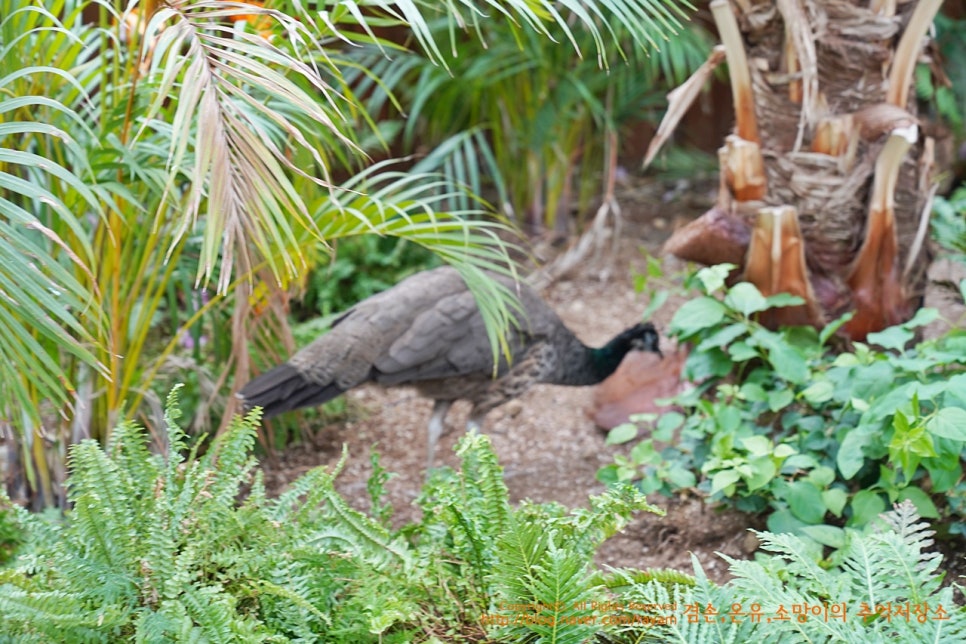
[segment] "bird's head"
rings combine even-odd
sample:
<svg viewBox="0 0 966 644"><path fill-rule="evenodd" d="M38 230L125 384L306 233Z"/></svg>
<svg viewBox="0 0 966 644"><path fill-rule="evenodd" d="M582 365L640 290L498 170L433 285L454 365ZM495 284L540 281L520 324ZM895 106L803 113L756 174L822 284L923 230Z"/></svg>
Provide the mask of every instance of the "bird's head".
<svg viewBox="0 0 966 644"><path fill-rule="evenodd" d="M622 334L628 341L632 350L653 352L663 357L662 353L659 346L659 336L653 324L649 323L639 323L628 329Z"/></svg>

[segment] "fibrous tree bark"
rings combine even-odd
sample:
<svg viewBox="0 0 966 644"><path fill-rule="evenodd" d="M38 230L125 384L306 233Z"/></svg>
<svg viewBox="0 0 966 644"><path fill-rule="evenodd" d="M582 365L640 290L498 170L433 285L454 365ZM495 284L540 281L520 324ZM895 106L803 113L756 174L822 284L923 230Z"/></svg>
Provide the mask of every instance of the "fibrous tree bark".
<svg viewBox="0 0 966 644"><path fill-rule="evenodd" d="M736 114L736 128L719 151L722 182L716 207L671 237L665 249L683 259L731 261L765 293L788 292L804 297L806 304L765 322L821 324L850 310L855 314L843 330L854 340L909 317L920 299L928 260L923 241L935 176L934 142L918 118L915 99L911 94L913 66L928 44L928 29L943 0L871 0L712 0L711 7L728 63ZM687 106L691 93L672 94L667 117L647 156L649 162ZM717 50L707 68L723 57Z"/></svg>

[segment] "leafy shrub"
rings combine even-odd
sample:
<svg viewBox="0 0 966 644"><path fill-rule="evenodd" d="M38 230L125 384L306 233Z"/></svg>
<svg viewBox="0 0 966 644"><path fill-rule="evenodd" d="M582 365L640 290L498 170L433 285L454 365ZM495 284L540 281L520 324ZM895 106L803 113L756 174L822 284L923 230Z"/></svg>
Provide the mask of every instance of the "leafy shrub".
<svg viewBox="0 0 966 644"><path fill-rule="evenodd" d="M10 508L6 507L6 501L0 497L0 567L9 559L10 559L18 545L22 542L23 538L22 531L12 515L13 514Z"/></svg>
<svg viewBox="0 0 966 644"><path fill-rule="evenodd" d="M869 344L854 342L851 350L833 354L827 347L844 318L819 331L807 326L770 331L755 321L755 315L768 308L798 303L800 299L785 295L764 298L754 286L744 282L725 289L726 265L699 270L696 279L704 294L685 303L671 320L670 334L694 346L683 369L685 378L701 384L672 401L682 410L643 419L652 434L599 473L604 481L637 481L644 492L668 493L695 485L712 499L728 500L744 511L773 510L767 522L771 531L801 534L821 544L840 548L846 542L842 527L825 525L826 520L860 527L886 509L887 504L909 498L924 517L940 516L931 494L946 495L943 511L954 519L950 531L966 534L966 482L962 479L966 439L966 335L962 330L908 349L918 327L936 318L936 310L922 309L911 321L868 336ZM608 441L616 443L631 441L639 431L635 425L614 428Z"/></svg>
<svg viewBox="0 0 966 644"><path fill-rule="evenodd" d="M339 241L331 262L317 267L310 273L305 294L296 313L298 317L312 318L319 314L326 316L343 311L364 299L394 285L405 277L438 264L439 260L423 247L395 238L368 235Z"/></svg>
<svg viewBox="0 0 966 644"><path fill-rule="evenodd" d="M939 243L961 261L966 261L966 185L957 189L948 198L936 197L934 204L933 216L931 220L934 236Z"/></svg>
<svg viewBox="0 0 966 644"><path fill-rule="evenodd" d="M936 45L943 63L941 72L947 77L943 79L934 79L933 72L929 65L922 64L917 66L915 76L915 84L918 97L951 127L958 137L962 137L964 133L964 118L966 114L966 49L966 36L963 31L966 27L966 20L957 19L944 15L937 15L935 19L936 37Z"/></svg>

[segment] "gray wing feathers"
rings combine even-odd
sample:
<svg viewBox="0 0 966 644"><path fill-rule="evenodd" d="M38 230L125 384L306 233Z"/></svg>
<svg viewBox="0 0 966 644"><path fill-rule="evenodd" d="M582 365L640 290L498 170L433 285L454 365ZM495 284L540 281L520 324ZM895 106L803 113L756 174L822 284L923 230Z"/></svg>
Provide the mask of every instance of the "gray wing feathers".
<svg viewBox="0 0 966 644"><path fill-rule="evenodd" d="M353 308L326 334L297 353L289 362L317 384L327 384L334 381L341 389L349 389L371 378L384 385L478 373L492 373L493 357L482 317L472 294L454 268L440 268L405 280L392 289L372 297ZM527 314L521 329L512 328L508 339L515 359L521 356L531 337L548 337L557 334L563 327L556 315L530 288L522 285L517 290L508 279L499 279L517 293Z"/></svg>

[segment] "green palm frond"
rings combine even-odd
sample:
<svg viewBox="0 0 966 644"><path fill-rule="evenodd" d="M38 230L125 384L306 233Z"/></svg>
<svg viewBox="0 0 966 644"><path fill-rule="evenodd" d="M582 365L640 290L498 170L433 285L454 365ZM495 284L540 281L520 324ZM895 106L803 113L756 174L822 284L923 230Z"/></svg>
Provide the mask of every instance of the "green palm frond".
<svg viewBox="0 0 966 644"><path fill-rule="evenodd" d="M48 75L52 69L32 66L0 78L0 115L9 120L0 125L0 296L0 411L12 418L14 408L38 421L38 400L46 399L64 405L72 388L70 375L64 371L59 354L70 354L96 368L103 369L96 357L96 328L101 319L100 306L89 287L93 254L89 242L69 243L44 222L56 219L73 239L84 240L85 213L98 217L99 200L83 179L55 161L34 151L57 149L58 155L71 158L83 172L86 156L66 132L54 125L20 120L18 115L33 110L53 109L80 123L81 119L66 106L40 95L9 98L14 84L23 79Z"/></svg>
<svg viewBox="0 0 966 644"><path fill-rule="evenodd" d="M669 88L682 81L704 61L711 44L706 34L696 27L683 28L676 17L681 6L665 2L667 21L648 21L642 3L617 1L596 3L562 3L557 10L567 13L568 45L548 38L540 31L507 29L498 21L481 22L478 38L464 37L451 47L444 65L417 51L387 56L371 47L351 53L366 69L378 69L383 83L377 86L356 73L347 77L347 83L369 96L368 102L382 111L397 103L406 117L400 134L407 149L434 149L429 155L439 157L443 148L449 151L442 169L451 180L476 187L483 186L482 173L491 179L502 209L510 214L533 208L544 208L548 221L568 206L567 197L575 187L581 205L600 192L599 172L586 171L604 166L606 132L617 132L625 123L656 117ZM430 24L440 40L449 36L451 25L444 18ZM469 155L468 144L472 139L475 155Z"/></svg>
<svg viewBox="0 0 966 644"><path fill-rule="evenodd" d="M503 223L480 217L486 213L481 209L458 210L450 205L470 199L469 195L438 174L411 172L393 171L394 160L373 165L331 191L312 215L321 239L337 239L366 234L395 237L426 248L459 270L476 298L481 310L495 356L509 353L501 330L519 322L521 310L515 296L503 286L487 277L486 272L515 276L509 253L513 246L503 238L513 236L513 231Z"/></svg>
<svg viewBox="0 0 966 644"><path fill-rule="evenodd" d="M170 118L170 148L166 172L168 180L159 209L174 203L182 206L180 220L170 242L176 245L202 215L206 216L198 279L205 282L219 270L218 290L225 291L233 274L235 252L250 244L264 257L278 256L270 249L289 249L281 257L283 265L272 265L273 273L294 275L305 263L294 253L297 229L312 227L303 198L290 177L298 175L319 190L327 189L330 163L323 150L309 144L308 126L325 130L341 144L353 148L353 141L344 132L344 102L337 89L326 82L315 65L277 47L260 35L232 29L223 20L253 11L248 7L204 0L157 11L144 38L157 39L152 58L152 71L143 81L154 84L151 102L141 122L143 131L164 108L172 91L179 90L177 108ZM298 20L280 12L266 12L264 16L278 22L291 38L315 39ZM300 168L285 155L292 148L310 154L312 165L307 169ZM190 181L185 194L176 194L176 184L184 174ZM298 112L301 123L289 117Z"/></svg>

